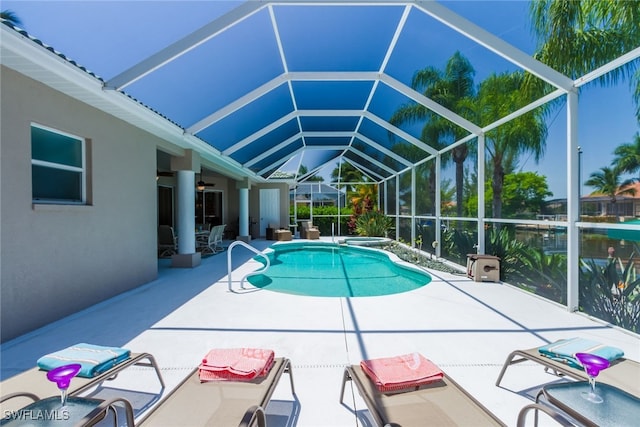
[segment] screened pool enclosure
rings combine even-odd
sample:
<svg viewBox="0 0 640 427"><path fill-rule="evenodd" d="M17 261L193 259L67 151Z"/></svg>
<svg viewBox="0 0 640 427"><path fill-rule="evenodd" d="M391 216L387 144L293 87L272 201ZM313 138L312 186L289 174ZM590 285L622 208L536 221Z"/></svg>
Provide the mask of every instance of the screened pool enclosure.
<svg viewBox="0 0 640 427"><path fill-rule="evenodd" d="M527 18L524 2L486 2L382 1L279 1L222 2L209 11L203 2L186 3L181 13L204 12L192 20L194 28L171 30L171 42L149 37L144 48L124 60L112 59L94 72L102 76L105 91L123 92L181 129L183 146L195 149L216 172L260 183L285 181L292 190L321 176L325 185L336 189L336 215L320 211L311 198L305 202L314 221L326 216L334 234L346 234L345 221L357 188L373 189L376 207L394 220L392 236L463 265L467 252L494 253L504 258L505 280L564 305L570 310L581 310L637 332L640 308L637 286L637 265L628 268L629 258L638 260L638 241L611 238L611 230L622 232L638 229L621 218L609 221L580 214L580 201L586 176L598 167L586 160L608 156L618 141L607 141L585 153L583 139L594 116L581 117L588 105L601 110L621 108L620 116L635 117L632 105L608 105L608 91L620 91L629 81L611 77L625 67L639 67L640 42L620 57L581 76L567 76L535 59L536 44L526 22L513 21L508 14L518 8L518 19ZM557 208L547 203L520 210L509 204L505 188L529 178L524 172L553 177L556 196L543 191L544 199L558 198ZM613 245L621 261L612 267L627 282L617 291L599 285L608 273L601 270ZM614 82L607 88L595 84L603 78ZM141 22L154 30L167 23ZM631 217L640 217L640 204ZM295 208L291 221L300 219Z"/></svg>

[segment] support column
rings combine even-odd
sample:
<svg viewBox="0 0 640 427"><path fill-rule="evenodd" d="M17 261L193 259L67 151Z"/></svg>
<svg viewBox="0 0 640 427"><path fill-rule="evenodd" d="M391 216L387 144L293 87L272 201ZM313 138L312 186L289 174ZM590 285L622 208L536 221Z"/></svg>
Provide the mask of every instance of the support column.
<svg viewBox="0 0 640 427"><path fill-rule="evenodd" d="M477 241L477 254L485 254L486 247L485 242L485 182L486 178L485 173L485 139L484 135L479 135L477 145L478 171L477 182L478 180L477 196L478 194L477 216L478 220L477 227L478 240Z"/></svg>
<svg viewBox="0 0 640 427"><path fill-rule="evenodd" d="M415 217L416 209L416 199L417 195L416 186L416 169L414 165L411 168L411 246L414 247L416 246L416 231L415 233L416 225L416 221Z"/></svg>
<svg viewBox="0 0 640 427"><path fill-rule="evenodd" d="M396 240L398 240L400 236L400 201L399 194L400 180L398 174L395 177L395 214Z"/></svg>
<svg viewBox="0 0 640 427"><path fill-rule="evenodd" d="M191 150L186 150L184 157L172 157L171 162L172 170L176 170L177 182L177 225L178 253L172 256L172 267L192 268L201 264L201 254L195 250L195 171L200 169L200 164L199 155Z"/></svg>
<svg viewBox="0 0 640 427"><path fill-rule="evenodd" d="M580 221L579 202L579 196L578 139L578 97L577 88L572 91L567 93L567 160L568 164L567 171L567 261L567 307L568 311L578 311L579 303L579 230L576 223Z"/></svg>
<svg viewBox="0 0 640 427"><path fill-rule="evenodd" d="M247 178L243 181L237 183L237 187L239 191L239 234L237 239L248 243L251 239L251 236L249 232L249 194L250 184Z"/></svg>
<svg viewBox="0 0 640 427"><path fill-rule="evenodd" d="M442 234L441 189L441 155L439 152L436 157L436 182L434 206L434 212L436 217L435 224L435 240L431 244L435 251L436 258L441 258L441 247L440 243L442 239Z"/></svg>

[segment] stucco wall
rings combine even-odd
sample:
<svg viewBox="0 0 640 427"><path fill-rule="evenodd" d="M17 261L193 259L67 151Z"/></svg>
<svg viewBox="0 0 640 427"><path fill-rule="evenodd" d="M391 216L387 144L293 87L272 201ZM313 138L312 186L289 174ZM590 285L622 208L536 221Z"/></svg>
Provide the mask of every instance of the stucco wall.
<svg viewBox="0 0 640 427"><path fill-rule="evenodd" d="M5 341L127 290L154 279L157 274L156 241L156 141L153 136L6 68L1 68L0 198L0 243L1 341ZM30 126L32 122L90 139L90 206L70 206L32 205Z"/></svg>

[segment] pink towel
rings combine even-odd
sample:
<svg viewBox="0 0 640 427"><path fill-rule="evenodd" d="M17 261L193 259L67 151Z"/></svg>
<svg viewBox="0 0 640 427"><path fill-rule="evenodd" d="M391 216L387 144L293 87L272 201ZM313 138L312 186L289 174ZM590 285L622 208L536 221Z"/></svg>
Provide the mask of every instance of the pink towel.
<svg viewBox="0 0 640 427"><path fill-rule="evenodd" d="M230 349L211 349L203 359L199 369L199 376L201 381L211 381L230 380L234 381L241 380L250 380L262 376L267 375L274 363L274 351L266 349L246 348L234 348Z"/></svg>
<svg viewBox="0 0 640 427"><path fill-rule="evenodd" d="M378 390L386 392L398 391L417 387L441 380L445 374L434 364L419 353L413 353L404 355L392 357L367 360L362 361L360 365L363 370L377 386Z"/></svg>

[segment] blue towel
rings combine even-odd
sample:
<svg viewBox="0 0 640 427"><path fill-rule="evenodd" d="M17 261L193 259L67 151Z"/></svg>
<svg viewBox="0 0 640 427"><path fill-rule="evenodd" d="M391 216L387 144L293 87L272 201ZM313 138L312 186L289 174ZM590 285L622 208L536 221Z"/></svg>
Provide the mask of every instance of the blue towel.
<svg viewBox="0 0 640 427"><path fill-rule="evenodd" d="M77 376L91 378L96 376L110 369L119 363L130 357L130 350L122 348L101 346L84 343L80 343L53 353L48 354L38 359L37 364L39 368L48 371L60 366L75 363L79 363L82 367Z"/></svg>
<svg viewBox="0 0 640 427"><path fill-rule="evenodd" d="M589 353L597 355L606 359L611 362L624 356L623 350L611 346L607 346L592 340L575 337L576 338L565 339L543 346L538 349L541 354L554 360L559 361L575 368L582 369L582 366L575 357L575 353Z"/></svg>

